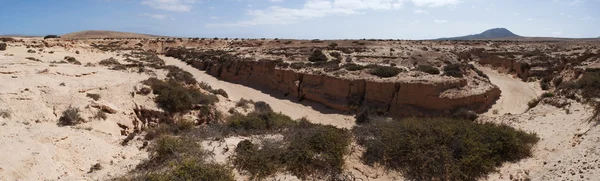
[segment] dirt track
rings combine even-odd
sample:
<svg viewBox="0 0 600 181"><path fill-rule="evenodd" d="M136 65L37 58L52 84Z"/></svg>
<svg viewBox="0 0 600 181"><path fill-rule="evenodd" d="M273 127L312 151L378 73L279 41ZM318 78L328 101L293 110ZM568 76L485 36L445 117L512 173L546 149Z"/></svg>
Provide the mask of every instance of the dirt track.
<svg viewBox="0 0 600 181"><path fill-rule="evenodd" d="M489 78L491 82L499 87L502 92L501 96L488 112L484 113L484 115L489 116L494 116L493 111L497 110L497 115L502 115L506 113L515 114L520 114L525 112L528 108L527 103L531 100L537 97L543 93L537 82L532 82L530 83L524 82L516 78L514 78L510 75L500 73L487 67L477 66L477 68L484 72Z"/></svg>

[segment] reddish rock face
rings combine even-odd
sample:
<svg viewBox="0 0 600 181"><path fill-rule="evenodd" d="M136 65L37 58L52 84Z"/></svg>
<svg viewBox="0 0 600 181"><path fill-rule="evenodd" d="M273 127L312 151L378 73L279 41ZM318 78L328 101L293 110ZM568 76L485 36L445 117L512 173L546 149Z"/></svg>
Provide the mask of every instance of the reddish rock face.
<svg viewBox="0 0 600 181"><path fill-rule="evenodd" d="M453 111L460 108L467 108L477 112L481 112L488 108L500 95L500 90L491 84L479 93L455 96L446 96L445 93L455 90L467 89L467 81L463 79L450 79L443 81L413 80L388 81L361 79L347 79L325 75L317 75L299 72L289 69L278 69L276 61L230 61L220 62L194 59L194 51L183 51L179 49L174 49L166 52L167 56L178 58L187 58L183 61L192 61L192 65L201 70L205 69L210 74L224 80L249 85L256 85L280 92L290 98L300 100L309 100L323 104L333 109L344 111L354 111L358 106L375 104L387 107L390 114L398 116L411 116L427 114L449 114Z"/></svg>

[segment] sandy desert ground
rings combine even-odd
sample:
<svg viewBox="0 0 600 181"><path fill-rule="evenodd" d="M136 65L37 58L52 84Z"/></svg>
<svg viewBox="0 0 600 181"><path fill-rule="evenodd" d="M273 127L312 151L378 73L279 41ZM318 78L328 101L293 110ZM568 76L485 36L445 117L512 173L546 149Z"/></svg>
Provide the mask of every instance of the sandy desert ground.
<svg viewBox="0 0 600 181"><path fill-rule="evenodd" d="M9 116L0 117L0 165L0 180L107 180L127 173L148 156L147 151L142 149L143 141L136 139L127 146L120 145L124 138L122 125L132 128L135 118L134 107L141 106L151 109L159 109L151 96L135 95L136 90L143 86L140 82L151 77L165 78L166 74L164 70L156 70L151 74L129 71L111 70L97 62L112 57L124 60L117 55L124 53L99 51L82 42L77 42L68 47L57 46L30 53L23 43L10 43L6 51L0 51L0 111L8 112ZM587 121L592 112L589 106L570 100L561 100L569 103L565 107L559 108L543 102L538 106L528 110L527 102L545 92L540 87L539 82L524 82L518 78L486 65L477 65L502 92L500 97L487 112L481 114L477 121L502 123L537 134L540 138L533 151L533 156L515 163L506 163L495 173L482 180L595 180L600 177L600 150L597 144L600 140L600 130L595 123ZM295 119L305 117L314 122L349 129L355 125L354 115L327 108L319 103L299 102L274 96L269 90L252 88L218 79L185 63L172 57L160 56L167 65L173 65L191 73L199 81L206 82L214 88L226 90L228 98L220 96L219 110L226 112L241 98L266 101L277 112L281 112ZM363 180L404 180L399 173L387 172L380 168L367 166L360 162L361 148L353 143L350 155L346 159L348 172ZM241 141L250 137L227 137L224 141L206 141L202 143L207 150L216 150L213 158L216 162L225 163L232 152L219 152L227 148L233 148ZM79 108L86 122L76 126L58 126L57 122L62 112L70 107ZM94 117L100 110L98 105L114 110L105 120ZM75 57L82 64L58 63L66 56ZM273 180L299 180L293 175L279 174ZM89 93L98 94L102 97L96 101L86 96ZM96 164L102 164L101 170L91 172L90 168ZM238 180L249 179L236 172Z"/></svg>

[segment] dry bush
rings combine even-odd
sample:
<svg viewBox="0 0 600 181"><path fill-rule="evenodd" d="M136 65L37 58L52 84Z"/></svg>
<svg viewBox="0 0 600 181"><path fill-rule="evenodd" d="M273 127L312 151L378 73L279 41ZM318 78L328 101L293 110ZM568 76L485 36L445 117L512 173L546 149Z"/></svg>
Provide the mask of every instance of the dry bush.
<svg viewBox="0 0 600 181"><path fill-rule="evenodd" d="M448 65L444 67L443 68L444 74L442 75L447 76L449 76L458 78L462 78L464 74L463 69L462 71L462 66L459 64L450 64L452 65Z"/></svg>
<svg viewBox="0 0 600 181"><path fill-rule="evenodd" d="M80 116L79 112L80 112L79 108L74 108L70 107L61 114L63 115L59 118L58 125L61 126L71 126L79 124L84 122L84 119Z"/></svg>
<svg viewBox="0 0 600 181"><path fill-rule="evenodd" d="M98 94L92 93L87 93L86 96L87 97L91 98L96 101L97 101L102 97Z"/></svg>
<svg viewBox="0 0 600 181"><path fill-rule="evenodd" d="M430 74L435 75L441 74L440 73L439 69L428 65L419 65L416 69L416 70Z"/></svg>
<svg viewBox="0 0 600 181"><path fill-rule="evenodd" d="M104 111L100 110L98 110L98 111L94 116L95 119L100 119L105 120L107 119L107 115Z"/></svg>
<svg viewBox="0 0 600 181"><path fill-rule="evenodd" d="M121 65L115 58L111 57L112 58L105 59L100 61L98 64L104 66L120 65Z"/></svg>
<svg viewBox="0 0 600 181"><path fill-rule="evenodd" d="M318 50L314 50L308 59L308 61L313 62L324 62L328 60L327 56L321 51L323 50L316 49Z"/></svg>
<svg viewBox="0 0 600 181"><path fill-rule="evenodd" d="M68 56L65 56L64 59L65 60L70 63L77 65L82 65L80 61L79 63L78 59L77 61L76 58Z"/></svg>
<svg viewBox="0 0 600 181"><path fill-rule="evenodd" d="M371 74L379 77L386 78L393 77L397 75L402 72L402 69L396 68L397 67L382 66L376 65L372 65L369 67L374 67L368 72Z"/></svg>
<svg viewBox="0 0 600 181"><path fill-rule="evenodd" d="M8 110L4 109L0 109L0 117L5 118L9 118L7 119L11 118L11 112Z"/></svg>

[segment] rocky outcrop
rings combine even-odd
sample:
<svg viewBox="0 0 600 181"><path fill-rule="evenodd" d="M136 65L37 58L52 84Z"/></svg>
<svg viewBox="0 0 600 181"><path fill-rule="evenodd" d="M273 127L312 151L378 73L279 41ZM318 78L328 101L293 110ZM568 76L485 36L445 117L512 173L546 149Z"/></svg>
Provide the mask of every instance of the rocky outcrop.
<svg viewBox="0 0 600 181"><path fill-rule="evenodd" d="M361 106L376 105L385 107L392 115L401 116L410 116L428 114L449 114L460 108L466 108L479 112L486 110L500 95L500 90L492 84L482 85L481 90L473 92L465 79L445 77L436 80L424 78L409 78L397 80L365 79L348 79L319 74L304 73L289 69L284 69L277 67L282 62L272 61L250 61L241 59L235 60L230 57L224 58L213 56L199 58L201 53L179 48L166 51L165 55L183 60L193 66L223 80L249 85L256 85L277 91L290 98L318 102L336 110L349 111L355 110Z"/></svg>

